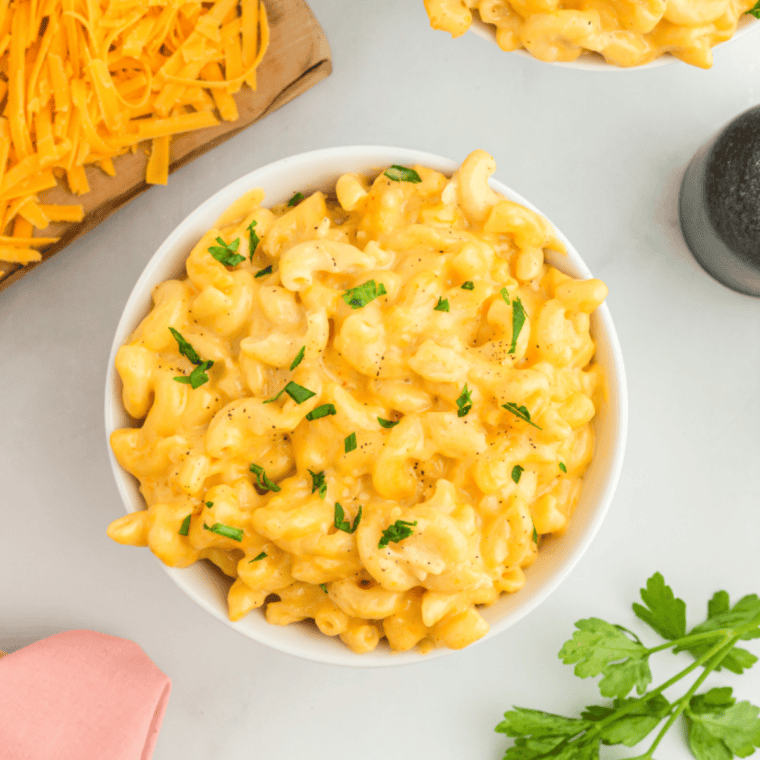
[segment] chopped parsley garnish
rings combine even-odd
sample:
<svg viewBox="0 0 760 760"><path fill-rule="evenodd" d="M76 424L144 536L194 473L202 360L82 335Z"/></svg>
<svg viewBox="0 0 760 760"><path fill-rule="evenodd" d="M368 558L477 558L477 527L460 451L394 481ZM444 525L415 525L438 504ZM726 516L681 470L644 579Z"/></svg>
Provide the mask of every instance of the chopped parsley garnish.
<svg viewBox="0 0 760 760"><path fill-rule="evenodd" d="M511 304L510 298L509 300L508 292L506 287L502 287L500 291L500 293L503 299L507 305Z"/></svg>
<svg viewBox="0 0 760 760"><path fill-rule="evenodd" d="M533 542L537 544L538 538L537 529L536 531L535 524L533 524L533 532L532 536Z"/></svg>
<svg viewBox="0 0 760 760"><path fill-rule="evenodd" d="M306 347L302 346L298 353L289 367L290 371L293 371L302 361L305 355L305 351Z"/></svg>
<svg viewBox="0 0 760 760"><path fill-rule="evenodd" d="M257 225L255 218L248 227L247 230L249 237L249 258L252 263L253 257L260 240L257 234L253 228ZM261 276L260 272L255 275L257 277ZM270 273L271 271L271 265L270 267Z"/></svg>
<svg viewBox="0 0 760 760"><path fill-rule="evenodd" d="M336 502L334 506L334 526L336 529L350 534L355 532L361 520L362 514L362 506L360 505L356 516L352 525L349 521L344 519L344 511L341 505Z"/></svg>
<svg viewBox="0 0 760 760"><path fill-rule="evenodd" d="M470 291L474 290L475 285L473 281L466 281L461 285L461 289L470 290Z"/></svg>
<svg viewBox="0 0 760 760"><path fill-rule="evenodd" d="M272 397L263 401L262 403L270 403L279 399L283 393L287 393L297 404L300 404L317 394L304 387L290 381L286 385L279 393Z"/></svg>
<svg viewBox="0 0 760 760"><path fill-rule="evenodd" d="M269 265L263 269L259 270L253 277L258 278L263 277L272 273L272 266L271 264Z"/></svg>
<svg viewBox="0 0 760 760"><path fill-rule="evenodd" d="M306 415L306 419L311 421L328 416L336 415L336 409L333 404L327 403L317 407Z"/></svg>
<svg viewBox="0 0 760 760"><path fill-rule="evenodd" d="M526 314L522 305L520 298L514 298L512 305L512 341L508 352L512 354L516 352L516 344L521 331L524 325L526 317Z"/></svg>
<svg viewBox="0 0 760 760"><path fill-rule="evenodd" d="M344 440L344 449L345 453L349 453L357 448L357 440L356 433L354 432L347 436Z"/></svg>
<svg viewBox="0 0 760 760"><path fill-rule="evenodd" d="M184 519L179 530L179 535L188 536L191 519L191 514L188 514Z"/></svg>
<svg viewBox="0 0 760 760"><path fill-rule="evenodd" d="M752 15L756 18L760 19L760 0L759 0L754 7L746 12L748 15Z"/></svg>
<svg viewBox="0 0 760 760"><path fill-rule="evenodd" d="M179 376L172 378L177 382L183 384L189 384L194 389L196 389L209 381L209 377L205 372L213 366L214 362L209 360L210 361L205 361L195 367L189 376Z"/></svg>
<svg viewBox="0 0 760 760"><path fill-rule="evenodd" d="M565 464L564 462L560 462L559 464L559 468L563 473L567 473L567 469Z"/></svg>
<svg viewBox="0 0 760 760"><path fill-rule="evenodd" d="M320 587L326 595L328 592L328 591L325 583L323 583L319 584Z"/></svg>
<svg viewBox="0 0 760 760"><path fill-rule="evenodd" d="M413 169L397 165L393 165L383 174L389 179L393 181L399 182L403 181L417 184L422 182L422 180L418 173Z"/></svg>
<svg viewBox="0 0 760 760"><path fill-rule="evenodd" d="M169 330L177 342L179 349L179 353L189 359L192 363L197 365L202 363L202 361L197 353L190 343L175 329L169 326Z"/></svg>
<svg viewBox="0 0 760 760"><path fill-rule="evenodd" d="M268 556L263 550L261 553L251 560L250 559L249 563L257 562L262 560Z"/></svg>
<svg viewBox="0 0 760 760"><path fill-rule="evenodd" d="M308 470L312 478L312 493L318 490L320 499L324 499L327 492L327 486L324 471L316 473L310 470Z"/></svg>
<svg viewBox="0 0 760 760"><path fill-rule="evenodd" d="M242 541L244 533L243 529L230 526L218 522L209 527L208 525L204 523L204 529L239 542Z"/></svg>
<svg viewBox="0 0 760 760"><path fill-rule="evenodd" d="M450 307L448 299L444 299L441 297L440 296L434 310L444 312L450 312Z"/></svg>
<svg viewBox="0 0 760 760"><path fill-rule="evenodd" d="M456 400L456 403L458 407L458 417L465 417L471 410L473 405L471 396L471 392L468 388L466 382L460 395Z"/></svg>
<svg viewBox="0 0 760 760"><path fill-rule="evenodd" d="M518 484L521 478L522 472L523 474L524 468L519 465L515 465L512 470L511 475L512 480L517 484Z"/></svg>
<svg viewBox="0 0 760 760"><path fill-rule="evenodd" d="M542 428L532 422L530 413L524 405L519 406L513 402L509 402L502 405L502 407L537 429L542 430Z"/></svg>
<svg viewBox="0 0 760 760"><path fill-rule="evenodd" d="M380 296L388 294L382 282L378 285L373 278L359 286L348 290L342 294L343 300L354 310L362 308Z"/></svg>
<svg viewBox="0 0 760 760"><path fill-rule="evenodd" d="M214 503L210 501L208 501L204 503L207 508L212 508L214 505Z"/></svg>
<svg viewBox="0 0 760 760"><path fill-rule="evenodd" d="M417 521L411 522L400 520L395 520L397 521L383 530L381 538L378 544L379 549L387 547L390 542L397 543L413 535L413 527L417 526Z"/></svg>
<svg viewBox="0 0 760 760"><path fill-rule="evenodd" d="M282 489L270 479L265 472L264 468L254 463L250 464L250 471L254 473L256 477L256 485L262 490L267 491L278 492Z"/></svg>
<svg viewBox="0 0 760 760"><path fill-rule="evenodd" d="M245 257L237 253L240 242L240 238L236 238L231 244L227 245L221 237L217 237L216 242L220 244L217 246L211 246L208 250L216 260L226 266L235 266L246 259Z"/></svg>
<svg viewBox="0 0 760 760"><path fill-rule="evenodd" d="M400 420L388 420L378 417L377 418L379 423L382 427L387 429L392 428L399 424Z"/></svg>
<svg viewBox="0 0 760 760"><path fill-rule="evenodd" d="M305 196L300 192L296 192L293 197L289 200L287 205L290 207L293 207L299 203L304 200Z"/></svg>

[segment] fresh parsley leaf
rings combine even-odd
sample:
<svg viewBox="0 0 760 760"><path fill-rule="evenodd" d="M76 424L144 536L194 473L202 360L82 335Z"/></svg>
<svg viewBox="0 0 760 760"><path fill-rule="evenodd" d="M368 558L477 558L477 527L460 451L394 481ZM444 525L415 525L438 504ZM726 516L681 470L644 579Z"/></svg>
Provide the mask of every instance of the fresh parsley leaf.
<svg viewBox="0 0 760 760"><path fill-rule="evenodd" d="M319 406L310 412L306 414L306 419L310 421L337 414L335 406L331 403L327 403Z"/></svg>
<svg viewBox="0 0 760 760"><path fill-rule="evenodd" d="M737 757L746 757L753 753L756 746L760 746L760 709L746 701L736 703L731 696L731 688L709 690L706 694L693 696L684 714L690 724L690 744L697 758Z"/></svg>
<svg viewBox="0 0 760 760"><path fill-rule="evenodd" d="M320 587L326 595L328 592L328 590L325 583L323 583L319 584Z"/></svg>
<svg viewBox="0 0 760 760"><path fill-rule="evenodd" d="M253 277L258 278L263 277L272 273L272 266L271 264L266 267L258 271Z"/></svg>
<svg viewBox="0 0 760 760"><path fill-rule="evenodd" d="M458 407L458 417L464 417L471 411L473 404L471 396L471 392L468 388L465 382L462 392L456 400L456 403Z"/></svg>
<svg viewBox="0 0 760 760"><path fill-rule="evenodd" d="M203 363L193 346L175 329L169 326L169 330L178 344L179 349L179 353L189 359L193 364L197 365Z"/></svg>
<svg viewBox="0 0 760 760"><path fill-rule="evenodd" d="M616 719L604 726L600 732L600 737L603 743L607 745L621 744L632 748L646 737L670 711L671 707L667 699L660 695L656 695L647 701L642 703L635 699L615 699L611 707L596 706L589 707L580 715L584 719L597 722L608 719L623 708L630 710Z"/></svg>
<svg viewBox="0 0 760 760"><path fill-rule="evenodd" d="M299 203L304 200L305 196L300 192L296 192L293 197L289 200L287 205L290 207L294 207Z"/></svg>
<svg viewBox="0 0 760 760"><path fill-rule="evenodd" d="M312 478L312 493L318 490L320 499L324 499L327 492L327 486L324 471L316 473L310 470L308 470Z"/></svg>
<svg viewBox="0 0 760 760"><path fill-rule="evenodd" d="M524 469L521 465L516 465L512 468L511 477L515 484L519 484L520 479Z"/></svg>
<svg viewBox="0 0 760 760"><path fill-rule="evenodd" d="M262 560L268 556L263 550L262 552L255 557L251 560L250 559L249 563L257 562Z"/></svg>
<svg viewBox="0 0 760 760"><path fill-rule="evenodd" d="M393 181L402 182L421 183L422 180L418 173L413 169L397 165L392 165L389 169L384 172L384 176Z"/></svg>
<svg viewBox="0 0 760 760"><path fill-rule="evenodd" d="M530 413L524 405L519 406L513 402L507 402L501 406L537 429L542 430L542 428L532 422Z"/></svg>
<svg viewBox="0 0 760 760"><path fill-rule="evenodd" d="M293 371L302 361L305 355L305 351L306 347L302 346L298 353L289 367L290 371Z"/></svg>
<svg viewBox="0 0 760 760"><path fill-rule="evenodd" d="M640 591L642 600L647 606L645 607L637 603L632 604L634 613L664 638L671 640L684 636L686 632L686 606L684 601L675 597L671 588L665 584L663 576L658 572L648 579L646 587Z"/></svg>
<svg viewBox="0 0 760 760"><path fill-rule="evenodd" d="M559 464L559 468L563 473L567 473L567 469L565 464L563 463L565 462L560 462Z"/></svg>
<svg viewBox="0 0 760 760"><path fill-rule="evenodd" d="M377 418L379 423L382 427L387 429L392 428L399 424L400 420L388 420L378 417Z"/></svg>
<svg viewBox="0 0 760 760"><path fill-rule="evenodd" d="M214 503L210 501L208 501L204 503L207 508L212 508L214 505Z"/></svg>
<svg viewBox="0 0 760 760"><path fill-rule="evenodd" d="M355 532L361 520L362 514L362 506L360 505L356 516L352 524L344 519L344 511L340 503L336 502L334 506L334 526L336 529L350 534Z"/></svg>
<svg viewBox="0 0 760 760"><path fill-rule="evenodd" d="M378 544L379 549L386 547L391 542L397 543L413 535L413 527L417 526L417 521L411 522L400 520L396 520L395 522L383 530L381 538Z"/></svg>
<svg viewBox="0 0 760 760"><path fill-rule="evenodd" d="M512 304L509 298L507 288L503 286L500 290L500 293L503 299L508 306Z"/></svg>
<svg viewBox="0 0 760 760"><path fill-rule="evenodd" d="M209 360L210 361L205 361L195 367L189 376L179 376L172 378L177 382L183 384L189 384L194 389L196 389L209 381L209 376L205 373L213 366L214 362Z"/></svg>
<svg viewBox="0 0 760 760"><path fill-rule="evenodd" d="M204 529L208 530L217 534L239 542L242 541L244 533L243 529L230 526L218 522L209 527L206 523L203 524Z"/></svg>
<svg viewBox="0 0 760 760"><path fill-rule="evenodd" d="M461 289L470 290L470 291L474 290L474 282L472 281L467 281L460 285Z"/></svg>
<svg viewBox="0 0 760 760"><path fill-rule="evenodd" d="M261 490L266 491L279 492L282 488L269 479L264 469L264 468L254 463L251 463L249 470L256 476L256 484Z"/></svg>
<svg viewBox="0 0 760 760"><path fill-rule="evenodd" d="M245 257L237 253L240 242L240 238L236 238L231 244L227 245L221 237L217 237L216 242L220 244L217 246L211 246L208 250L216 260L226 266L235 266L246 259Z"/></svg>
<svg viewBox="0 0 760 760"><path fill-rule="evenodd" d="M522 305L520 298L514 298L512 305L512 341L509 350L509 354L514 354L516 350L516 344L526 319L526 314Z"/></svg>
<svg viewBox="0 0 760 760"><path fill-rule="evenodd" d="M362 308L372 301L381 296L388 294L382 283L378 284L372 279L354 288L348 290L342 294L343 300L354 310Z"/></svg>
<svg viewBox="0 0 760 760"><path fill-rule="evenodd" d="M760 0L759 0L754 7L746 12L748 15L752 15L756 18L760 19Z"/></svg>
<svg viewBox="0 0 760 760"><path fill-rule="evenodd" d="M557 736L571 738L585 730L590 726L589 721L564 717L560 715L515 706L512 711L506 712L503 719L497 726L495 730L512 738L527 736L536 738L553 737Z"/></svg>
<svg viewBox="0 0 760 760"><path fill-rule="evenodd" d="M448 313L450 311L450 307L448 299L444 299L441 297L439 297L438 301L434 309L434 310Z"/></svg>
<svg viewBox="0 0 760 760"><path fill-rule="evenodd" d="M356 433L354 432L347 436L344 440L344 448L345 454L355 450L357 447L357 440Z"/></svg>
<svg viewBox="0 0 760 760"><path fill-rule="evenodd" d="M256 219L253 219L247 229L249 240L249 258L252 263L255 252L260 240L254 229L257 225ZM261 276L260 272L255 275L257 277ZM271 266L270 271L271 273Z"/></svg>
<svg viewBox="0 0 760 760"><path fill-rule="evenodd" d="M181 536L188 536L191 519L192 514L188 514L184 519L178 532Z"/></svg>
<svg viewBox="0 0 760 760"><path fill-rule="evenodd" d="M574 673L581 678L593 677L601 674L603 677L599 684L601 695L608 697L626 697L632 688L636 687L638 693L643 695L652 678L648 662L648 650L639 642L633 641L618 627L598 618L589 618L577 622L573 638L565 643L559 654L564 664L575 664Z"/></svg>
<svg viewBox="0 0 760 760"><path fill-rule="evenodd" d="M262 403L270 403L279 399L283 393L286 393L299 405L310 398L315 396L317 394L310 390L291 381L286 384L286 385L279 393L272 397L263 401Z"/></svg>

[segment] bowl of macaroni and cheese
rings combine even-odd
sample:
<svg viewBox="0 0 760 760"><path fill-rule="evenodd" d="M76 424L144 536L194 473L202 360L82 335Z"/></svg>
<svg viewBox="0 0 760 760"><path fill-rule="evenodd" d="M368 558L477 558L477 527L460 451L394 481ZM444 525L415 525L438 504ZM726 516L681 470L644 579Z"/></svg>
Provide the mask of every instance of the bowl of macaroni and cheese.
<svg viewBox="0 0 760 760"><path fill-rule="evenodd" d="M637 67L652 68L680 61L705 69L712 67L714 46L740 36L756 26L756 19L748 12L759 7L756 0L574 0L566 2L555 0L424 0L432 27L458 37L469 29L506 51L530 56L538 60L577 69L600 71L615 71Z"/></svg>
<svg viewBox="0 0 760 760"><path fill-rule="evenodd" d="M114 339L106 392L106 420L112 468L128 514L111 522L107 534L121 544L150 547L179 587L214 616L255 641L287 653L331 664L370 666L398 665L433 658L496 634L525 616L555 589L588 547L609 506L622 464L627 424L627 398L623 364L602 281L593 278L573 246L526 200L494 179L494 158L477 150L461 163L411 149L343 147L302 154L253 171L214 195L181 223L152 257L128 300Z"/></svg>

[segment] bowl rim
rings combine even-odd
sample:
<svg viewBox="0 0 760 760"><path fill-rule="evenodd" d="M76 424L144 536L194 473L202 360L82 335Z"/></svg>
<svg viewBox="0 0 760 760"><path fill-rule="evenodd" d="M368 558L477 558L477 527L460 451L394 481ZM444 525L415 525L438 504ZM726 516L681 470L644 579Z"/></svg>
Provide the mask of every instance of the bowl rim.
<svg viewBox="0 0 760 760"><path fill-rule="evenodd" d="M668 53L663 54L649 63L638 66L624 67L608 64L600 54L592 52L583 53L576 61L564 62L557 62L543 61L533 56L525 49L518 49L510 52L537 62L541 64L582 71L591 71L599 73L614 73L650 70L684 62ZM474 34L491 43L497 45L494 25L482 21L479 16L475 13L469 30ZM755 27L757 19L746 13L739 19L736 31L731 38L713 47L727 44L737 39Z"/></svg>
<svg viewBox="0 0 760 760"><path fill-rule="evenodd" d="M130 293L118 322L109 355L105 387L105 434L110 464L124 508L129 513L146 508L141 494L134 498L134 487L130 490L127 484L137 480L117 462L109 441L111 432L124 424L116 419L124 413L121 398L121 381L115 369L116 353L147 312L139 306L162 279L156 279L156 271L164 261L180 255L178 244L199 217L217 218L234 200L250 189L267 184L267 175L284 176L307 165L330 164L336 177L347 171L361 171L353 167L358 163L379 168L394 163L423 165L448 173L455 171L461 163L442 156L413 149L366 145L354 145L309 151L275 161L252 171L223 187L185 216L152 255ZM610 464L604 475L604 482L592 517L557 571L515 610L491 625L488 633L474 644L488 640L520 621L547 599L571 572L591 544L608 511L620 477L626 444L628 421L628 395L622 352L606 301L594 313L608 344L614 376L605 378L609 386L614 381L617 403L608 413L619 421L612 434L614 445ZM416 649L399 653L380 648L360 656L343 646L329 653L310 647L310 636L304 635L297 645L269 633L280 631L279 626L265 624L268 628L254 633L229 620L226 614L199 595L187 573L207 563L197 563L185 569L173 568L154 558L181 589L201 607L231 628L259 644L312 662L353 667L393 667L420 662L429 662L458 651L440 647L422 656ZM568 248L567 261L580 277L591 277L590 271L572 244L555 225L556 233ZM489 184L510 199L540 213L539 209L505 184L492 178ZM183 263L190 251L185 245L182 249ZM268 200L270 205L282 201L275 197Z"/></svg>

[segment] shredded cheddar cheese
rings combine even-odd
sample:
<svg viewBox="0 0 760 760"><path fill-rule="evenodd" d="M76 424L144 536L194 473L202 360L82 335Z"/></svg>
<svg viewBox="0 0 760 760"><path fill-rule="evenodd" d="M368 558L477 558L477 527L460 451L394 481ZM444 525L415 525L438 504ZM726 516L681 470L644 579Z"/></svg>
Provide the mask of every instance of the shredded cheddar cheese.
<svg viewBox="0 0 760 760"><path fill-rule="evenodd" d="M39 204L38 194L65 180L70 191L81 196L90 190L85 166L96 165L108 176L116 176L113 158L135 150L141 141L151 141L145 181L152 184L167 184L172 135L238 119L238 110L233 96L244 83L256 88L256 71L269 44L269 28L263 0L16 0L11 4L0 1L0 103L4 102L0 123L0 261L22 265L41 260L40 249L59 241L57 237L33 237L52 222L78 223L84 218L84 206Z"/></svg>

